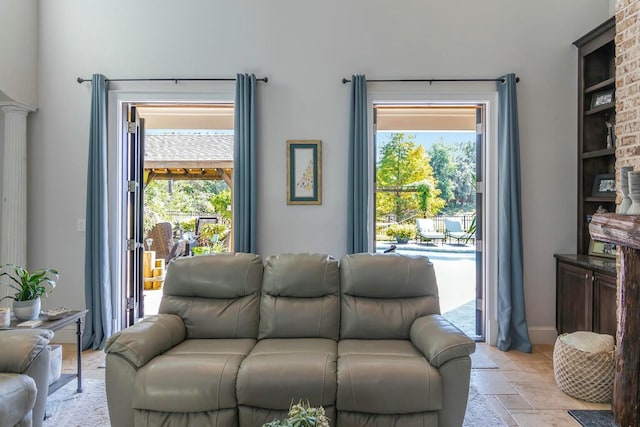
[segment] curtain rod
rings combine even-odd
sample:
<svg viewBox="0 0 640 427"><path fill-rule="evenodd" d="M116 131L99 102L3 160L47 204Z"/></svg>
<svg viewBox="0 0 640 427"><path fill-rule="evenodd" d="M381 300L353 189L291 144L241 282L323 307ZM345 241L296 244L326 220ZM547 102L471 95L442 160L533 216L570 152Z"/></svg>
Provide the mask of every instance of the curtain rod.
<svg viewBox="0 0 640 427"><path fill-rule="evenodd" d="M430 85L434 82L488 82L492 81L499 82L497 81L503 82L506 80L503 78L497 78L493 79L485 78L480 78L476 79L375 79L367 80L367 82L428 82ZM351 82L348 78L343 78L341 83L345 84ZM516 77L516 82L520 81L520 77Z"/></svg>
<svg viewBox="0 0 640 427"><path fill-rule="evenodd" d="M123 79L106 79L106 81L115 81L119 82L126 81L172 81L176 84L180 81L235 81L237 78L127 78ZM87 79L79 77L77 79L77 83L90 82L93 79ZM262 81L267 83L269 78L265 77L263 78L257 78L256 81Z"/></svg>

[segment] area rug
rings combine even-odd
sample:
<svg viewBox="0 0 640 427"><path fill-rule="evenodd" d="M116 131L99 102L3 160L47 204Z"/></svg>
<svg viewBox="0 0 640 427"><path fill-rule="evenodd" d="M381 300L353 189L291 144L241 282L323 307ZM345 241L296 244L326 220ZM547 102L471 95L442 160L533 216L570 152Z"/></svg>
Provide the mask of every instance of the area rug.
<svg viewBox="0 0 640 427"><path fill-rule="evenodd" d="M78 394L76 390L77 384L75 380L70 382L49 396L47 400L46 411L46 417L43 425L46 427L83 427L87 426L96 427L109 427L110 424L106 399L105 385L103 380L91 379L83 379L83 392Z"/></svg>
<svg viewBox="0 0 640 427"><path fill-rule="evenodd" d="M48 397L46 409L47 417L44 422L45 427L110 427L104 381L92 379L83 379L83 393L76 393L76 382L72 381ZM463 427L497 427L506 425L495 412L485 396L479 393L472 387L469 393L468 403Z"/></svg>
<svg viewBox="0 0 640 427"><path fill-rule="evenodd" d="M474 387L471 387L469 393L468 402L464 420L463 427L498 427L507 426L507 425L494 410L491 404L484 395L478 393Z"/></svg>
<svg viewBox="0 0 640 427"><path fill-rule="evenodd" d="M476 351L470 355L471 361L471 365L472 369L497 369L498 367L496 363L487 355Z"/></svg>
<svg viewBox="0 0 640 427"><path fill-rule="evenodd" d="M569 414L584 427L618 427L614 420L612 412L609 410L568 410Z"/></svg>

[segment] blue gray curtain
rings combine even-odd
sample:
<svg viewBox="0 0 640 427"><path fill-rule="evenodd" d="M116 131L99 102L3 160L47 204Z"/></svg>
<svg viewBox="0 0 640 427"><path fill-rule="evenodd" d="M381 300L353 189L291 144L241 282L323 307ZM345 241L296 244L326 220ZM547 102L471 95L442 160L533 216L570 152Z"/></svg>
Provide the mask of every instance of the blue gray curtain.
<svg viewBox="0 0 640 427"><path fill-rule="evenodd" d="M92 91L87 184L85 263L85 298L86 306L89 311L85 319L85 324L83 340L83 349L103 349L106 340L111 334L111 287L109 253L108 224L107 163L107 85L105 77L99 74L94 74L92 78Z"/></svg>
<svg viewBox="0 0 640 427"><path fill-rule="evenodd" d="M257 179L256 124L255 105L256 79L255 75L238 74L236 78L235 109L234 140L234 156L233 187L234 207L233 211L234 243L234 252L257 253L256 238L256 232L257 214L256 210L257 200Z"/></svg>
<svg viewBox="0 0 640 427"><path fill-rule="evenodd" d="M519 137L516 86L516 78L514 74L508 74L498 81L498 165L499 194L498 239L498 334L497 347L504 351L512 348L524 352L531 352L531 347L526 320L523 279L523 252L521 218L521 195Z"/></svg>
<svg viewBox="0 0 640 427"><path fill-rule="evenodd" d="M348 185L347 192L348 196L347 211L347 253L368 252L368 229L367 225L368 195L368 165L367 98L366 77L362 75L352 75L351 88L348 161Z"/></svg>

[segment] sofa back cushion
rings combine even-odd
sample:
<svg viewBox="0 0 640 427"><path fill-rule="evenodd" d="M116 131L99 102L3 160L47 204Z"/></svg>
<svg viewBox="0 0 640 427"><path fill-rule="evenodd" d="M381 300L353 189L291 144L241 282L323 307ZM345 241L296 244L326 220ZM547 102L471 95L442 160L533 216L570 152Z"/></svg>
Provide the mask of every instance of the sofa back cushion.
<svg viewBox="0 0 640 427"><path fill-rule="evenodd" d="M225 253L221 254L177 258L168 265L164 288L164 292L159 309L160 313L176 314L184 320L186 328L187 338L256 338L258 330L259 296L263 271L263 264L259 255L243 253Z"/></svg>
<svg viewBox="0 0 640 427"><path fill-rule="evenodd" d="M283 254L267 258L264 272L260 310L259 338L323 338L338 339L340 310L339 297L339 262L327 255L315 254Z"/></svg>
<svg viewBox="0 0 640 427"><path fill-rule="evenodd" d="M341 279L341 318L340 339L408 339L411 325L416 318L430 314L440 314L437 284L433 265L426 257L395 254L354 254L344 256L340 263Z"/></svg>

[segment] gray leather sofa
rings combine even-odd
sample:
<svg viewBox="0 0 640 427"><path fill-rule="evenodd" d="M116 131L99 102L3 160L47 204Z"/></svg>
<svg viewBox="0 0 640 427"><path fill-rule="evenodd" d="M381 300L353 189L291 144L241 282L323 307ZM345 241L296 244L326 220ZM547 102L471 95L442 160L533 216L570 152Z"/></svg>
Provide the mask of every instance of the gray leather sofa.
<svg viewBox="0 0 640 427"><path fill-rule="evenodd" d="M476 349L473 341L440 316L434 266L424 258L389 254L368 254L346 255L340 262L328 256L316 254L284 254L263 259L253 254L221 254L178 259L169 264L159 315L150 317L110 337L106 346L106 386L111 424L121 426L259 426L276 418L284 418L291 403L306 400L313 406L323 405L334 426L462 426L467 401L471 364L469 355Z"/></svg>
<svg viewBox="0 0 640 427"><path fill-rule="evenodd" d="M18 426L23 427L43 425L48 388L48 380L50 357L50 348L48 344L53 336L53 331L39 329L29 329L25 330L14 330L0 331L0 426Z"/></svg>

